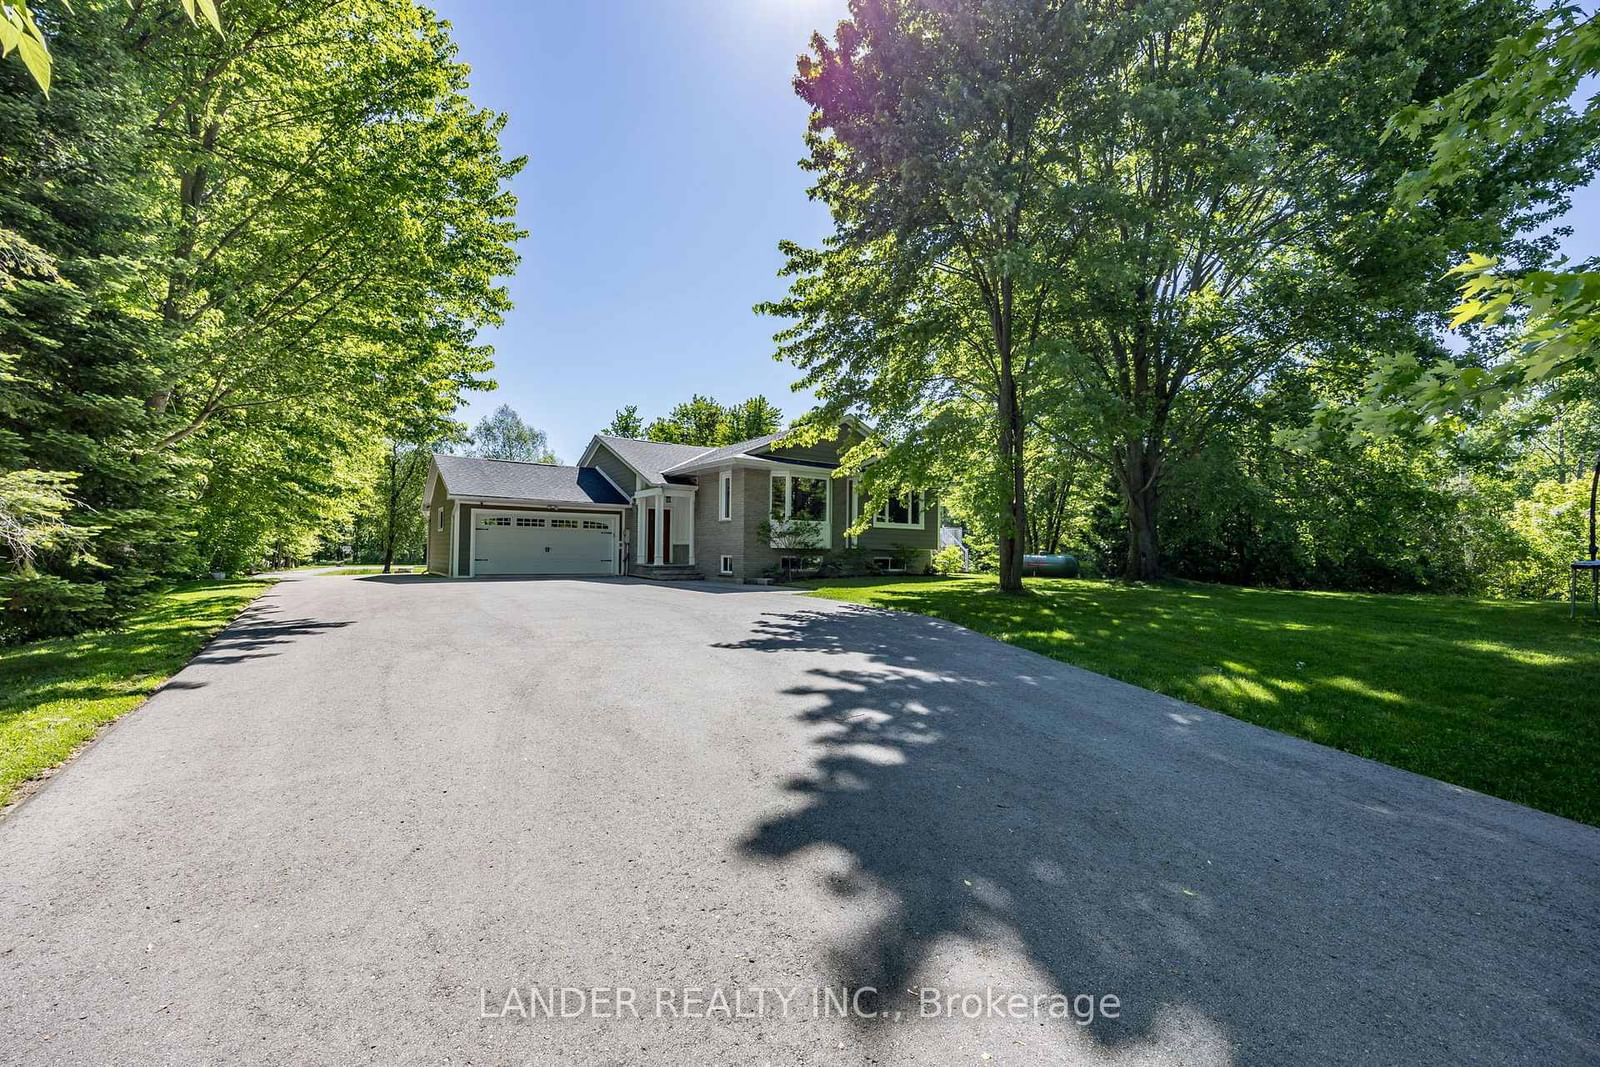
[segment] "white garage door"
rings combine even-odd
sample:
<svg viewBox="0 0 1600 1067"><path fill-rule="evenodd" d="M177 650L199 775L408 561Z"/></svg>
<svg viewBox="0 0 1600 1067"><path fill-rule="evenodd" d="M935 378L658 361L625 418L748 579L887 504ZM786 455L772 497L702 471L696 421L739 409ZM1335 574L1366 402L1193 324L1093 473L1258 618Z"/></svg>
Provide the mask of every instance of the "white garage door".
<svg viewBox="0 0 1600 1067"><path fill-rule="evenodd" d="M473 514L473 574L481 575L586 574L615 574L616 567L617 516L591 513L529 512L475 510Z"/></svg>

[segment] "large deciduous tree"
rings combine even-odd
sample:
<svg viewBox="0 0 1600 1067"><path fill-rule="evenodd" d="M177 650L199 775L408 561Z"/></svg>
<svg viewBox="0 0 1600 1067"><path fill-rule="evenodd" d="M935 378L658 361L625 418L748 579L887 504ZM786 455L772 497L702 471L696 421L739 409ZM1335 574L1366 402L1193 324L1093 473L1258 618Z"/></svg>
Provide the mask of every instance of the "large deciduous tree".
<svg viewBox="0 0 1600 1067"><path fill-rule="evenodd" d="M821 407L806 421L820 430L850 413L862 413L876 426L873 436L846 454L846 467L867 475L863 484L917 467L916 458L958 452L981 477L980 505L992 513L999 536L1001 588L1020 591L1026 522L1025 459L1030 408L1054 375L1048 333L1059 297L1052 282L1079 237L1059 178L1046 166L1049 153L1070 149L1071 80L1106 64L1085 9L1066 3L921 3L898 0L855 0L834 41L814 35L811 54L801 57L794 88L813 107L805 166L817 177L812 193L831 209L835 232L819 251L784 243L793 286L787 299L761 309L798 320L779 336L782 353L806 372L801 383L815 390Z"/></svg>
<svg viewBox="0 0 1600 1067"><path fill-rule="evenodd" d="M300 399L331 391L348 398L350 410L384 414L432 404L440 380L471 388L490 364L474 333L509 306L497 279L515 268L513 200L503 185L522 163L502 160L496 140L503 118L476 108L465 98L466 68L457 62L443 22L408 0L233 0L225 38L188 33L161 12L136 13L130 23L158 112L151 127L157 151L173 180L163 215L167 259L157 298L164 343L161 378L147 400L167 421L161 447L180 444L221 413L266 405L288 411Z"/></svg>
<svg viewBox="0 0 1600 1067"><path fill-rule="evenodd" d="M1463 243L1504 245L1514 231L1525 161L1490 187L1469 188L1426 220L1385 218L1389 190L1418 154L1381 141L1388 115L1465 79L1497 34L1526 16L1515 0L1421 0L1405 4L1136 3L856 0L833 41L815 37L795 86L813 108L807 165L834 217L834 233L820 250L786 245L791 294L764 309L796 320L778 339L822 401L818 425L856 409L880 429L850 460L881 477L913 478L941 450L980 444L966 467L980 471L1000 538L1001 587L1018 590L1027 523L1029 435L1048 419L1053 444L1107 466L1120 489L1127 528L1126 575L1143 580L1160 574L1159 511L1170 460L1201 450L1212 431L1253 401L1262 381L1287 362L1390 345L1427 346L1418 294Z"/></svg>
<svg viewBox="0 0 1600 1067"><path fill-rule="evenodd" d="M498 280L516 265L509 178L521 164L499 153L500 117L473 107L445 25L411 0L229 0L224 36L190 27L179 4L94 2L50 7L56 88L45 98L18 64L0 64L0 493L8 535L0 555L0 627L7 636L114 621L154 580L203 568L233 570L298 551L351 518L387 439L454 411L463 390L486 386L491 352L475 338L508 304Z"/></svg>
<svg viewBox="0 0 1600 1067"><path fill-rule="evenodd" d="M541 463L559 463L559 458L550 450L546 433L525 422L516 410L503 403L489 415L482 417L474 426L469 436L471 454L485 458Z"/></svg>
<svg viewBox="0 0 1600 1067"><path fill-rule="evenodd" d="M647 439L667 443L714 445L720 442L725 415L723 407L711 397L695 394L689 400L675 405L666 416L652 420L645 430Z"/></svg>
<svg viewBox="0 0 1600 1067"><path fill-rule="evenodd" d="M725 407L712 397L695 394L687 401L675 405L666 416L652 420L644 429L645 438L653 441L714 447L731 444L775 433L782 426L782 413L762 395Z"/></svg>
<svg viewBox="0 0 1600 1067"><path fill-rule="evenodd" d="M602 432L607 435L630 439L641 439L644 434L644 423L638 412L638 405L627 405L615 412L612 420Z"/></svg>
<svg viewBox="0 0 1600 1067"><path fill-rule="evenodd" d="M725 409L721 434L724 440L718 443L729 444L760 437L777 432L782 426L782 412L761 394Z"/></svg>

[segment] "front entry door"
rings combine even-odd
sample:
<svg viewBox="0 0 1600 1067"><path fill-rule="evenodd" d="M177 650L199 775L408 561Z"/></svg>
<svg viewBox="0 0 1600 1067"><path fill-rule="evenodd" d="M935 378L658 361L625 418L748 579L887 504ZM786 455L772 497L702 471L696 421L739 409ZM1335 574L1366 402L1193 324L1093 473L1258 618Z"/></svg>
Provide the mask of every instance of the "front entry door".
<svg viewBox="0 0 1600 1067"><path fill-rule="evenodd" d="M657 562L656 547L656 506L647 507L646 524L647 528L646 545L646 553L643 562L647 564L653 564ZM663 543L666 549L662 554L661 562L670 563L671 529L671 510L667 509L663 516Z"/></svg>

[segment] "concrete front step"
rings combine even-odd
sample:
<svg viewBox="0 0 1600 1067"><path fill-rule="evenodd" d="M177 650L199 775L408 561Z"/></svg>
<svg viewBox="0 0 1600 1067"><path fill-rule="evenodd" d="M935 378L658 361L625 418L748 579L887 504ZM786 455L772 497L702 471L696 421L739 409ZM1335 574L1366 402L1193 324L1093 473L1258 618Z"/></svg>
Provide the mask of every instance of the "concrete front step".
<svg viewBox="0 0 1600 1067"><path fill-rule="evenodd" d="M698 580L704 577L697 567L690 565L634 565L629 568L629 575L654 580Z"/></svg>

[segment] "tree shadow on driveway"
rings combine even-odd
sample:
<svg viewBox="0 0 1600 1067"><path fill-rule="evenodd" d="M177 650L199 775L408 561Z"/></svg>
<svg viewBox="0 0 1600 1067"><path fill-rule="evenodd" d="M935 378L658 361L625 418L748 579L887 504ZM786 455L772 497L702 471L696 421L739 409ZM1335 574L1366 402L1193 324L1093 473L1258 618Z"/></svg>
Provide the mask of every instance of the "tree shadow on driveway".
<svg viewBox="0 0 1600 1067"><path fill-rule="evenodd" d="M245 609L232 623L214 638L191 660L191 664L230 664L277 654L278 647L289 644L299 638L353 625L351 620L328 620L308 618L277 618L278 608L268 600L258 600ZM167 688L194 688L193 684L175 686L169 681Z"/></svg>
<svg viewBox="0 0 1600 1067"><path fill-rule="evenodd" d="M789 693L809 702L800 719L815 730L811 771L787 784L790 807L750 830L741 848L762 861L786 862L811 849L843 850L850 868L825 889L860 910L871 933L836 945L830 965L838 982L887 992L940 983L935 958L952 946L1016 945L1060 993L1118 996L1120 1018L1096 1017L1085 1033L1102 1053L1189 1055L1194 1062L1542 1062L1594 1062L1600 1030L1600 983L1590 957L1600 938L1600 832L1266 731L1002 645L945 622L869 608L766 614L747 640L718 647L771 654L825 655Z"/></svg>

